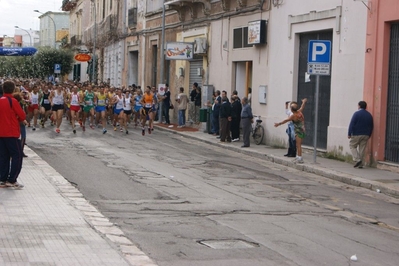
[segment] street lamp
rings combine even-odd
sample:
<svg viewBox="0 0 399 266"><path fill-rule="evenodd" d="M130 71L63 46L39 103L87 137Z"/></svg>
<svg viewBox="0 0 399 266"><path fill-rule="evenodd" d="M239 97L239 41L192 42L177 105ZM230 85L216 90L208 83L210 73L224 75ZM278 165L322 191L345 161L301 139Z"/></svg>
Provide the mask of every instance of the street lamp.
<svg viewBox="0 0 399 266"><path fill-rule="evenodd" d="M27 33L28 33L28 34L30 38L30 46L32 46L32 38L30 33L29 32L29 31L26 30L19 27L20 26L15 26L16 29L19 29L25 31Z"/></svg>
<svg viewBox="0 0 399 266"><path fill-rule="evenodd" d="M53 21L54 31L54 48L56 48L56 24L53 18L49 15L48 14L48 18L51 19L52 23ZM41 12L38 10L34 10L34 12L39 13L43 15L46 13Z"/></svg>

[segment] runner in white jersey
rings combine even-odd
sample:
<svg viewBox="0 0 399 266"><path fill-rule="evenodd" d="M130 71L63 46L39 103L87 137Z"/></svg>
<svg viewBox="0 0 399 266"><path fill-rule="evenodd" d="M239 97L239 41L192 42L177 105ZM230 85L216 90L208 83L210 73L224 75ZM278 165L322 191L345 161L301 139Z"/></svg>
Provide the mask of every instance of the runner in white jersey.
<svg viewBox="0 0 399 266"><path fill-rule="evenodd" d="M134 106L134 116L135 128L141 120L140 113L141 108L143 107L141 102L142 96L143 98L142 91L142 90L138 88L136 88L136 93L134 96L133 102Z"/></svg>
<svg viewBox="0 0 399 266"><path fill-rule="evenodd" d="M56 89L52 91L50 95L50 100L52 108L53 114L53 119L55 120L56 124L56 133L60 133L60 126L62 122L62 120L64 109L65 98L63 89L60 85L56 85Z"/></svg>
<svg viewBox="0 0 399 266"><path fill-rule="evenodd" d="M72 87L72 91L69 96L69 101L71 116L71 123L74 135L75 133L76 135L75 122L79 120L79 113L81 108L80 105L80 93L79 95L77 86Z"/></svg>
<svg viewBox="0 0 399 266"><path fill-rule="evenodd" d="M120 88L119 87L116 91L116 94L113 99L112 104L114 106L113 109L114 118L113 119L114 131L118 130L117 129L117 121L122 129L122 122L124 118L124 108L123 110L124 104L122 92Z"/></svg>
<svg viewBox="0 0 399 266"><path fill-rule="evenodd" d="M128 134L127 126L130 121L130 117L132 113L132 108L133 98L132 98L129 90L126 90L124 96L124 114L123 125L125 129L126 134Z"/></svg>
<svg viewBox="0 0 399 266"><path fill-rule="evenodd" d="M30 103L28 107L28 116L27 120L29 124L31 120L33 117L33 125L32 130L34 131L36 130L38 117L39 111L39 103L41 99L42 96L40 92L39 91L39 87L36 85L34 85L30 94Z"/></svg>

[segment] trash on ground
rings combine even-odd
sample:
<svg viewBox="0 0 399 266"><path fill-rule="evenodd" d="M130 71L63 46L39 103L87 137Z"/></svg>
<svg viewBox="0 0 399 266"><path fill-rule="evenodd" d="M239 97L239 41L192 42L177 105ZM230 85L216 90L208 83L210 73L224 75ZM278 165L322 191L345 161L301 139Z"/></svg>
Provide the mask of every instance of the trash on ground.
<svg viewBox="0 0 399 266"><path fill-rule="evenodd" d="M357 261L358 259L356 255L356 254L352 256L351 256L350 260L351 258L351 261Z"/></svg>

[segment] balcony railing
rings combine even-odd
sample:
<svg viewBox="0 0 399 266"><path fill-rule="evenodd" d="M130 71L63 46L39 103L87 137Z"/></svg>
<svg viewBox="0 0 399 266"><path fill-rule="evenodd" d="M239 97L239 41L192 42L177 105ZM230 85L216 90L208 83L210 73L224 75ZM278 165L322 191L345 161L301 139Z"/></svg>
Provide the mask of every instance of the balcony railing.
<svg viewBox="0 0 399 266"><path fill-rule="evenodd" d="M70 11L74 8L76 7L77 1L78 0L63 0L62 3L62 11Z"/></svg>
<svg viewBox="0 0 399 266"><path fill-rule="evenodd" d="M82 36L80 35L75 35L73 37L72 35L70 42L72 47L73 46L77 46L82 44Z"/></svg>

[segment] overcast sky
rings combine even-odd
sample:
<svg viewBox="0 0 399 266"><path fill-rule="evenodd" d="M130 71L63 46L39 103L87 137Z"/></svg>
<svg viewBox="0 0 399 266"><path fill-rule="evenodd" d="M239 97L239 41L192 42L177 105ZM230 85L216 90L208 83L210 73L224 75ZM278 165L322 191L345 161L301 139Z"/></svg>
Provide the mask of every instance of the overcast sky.
<svg viewBox="0 0 399 266"><path fill-rule="evenodd" d="M0 36L6 35L10 36L14 36L15 30L15 26L28 30L28 29L39 30L40 26L39 13L33 12L33 10L38 10L44 13L48 11L61 11L62 0L0 0Z"/></svg>

